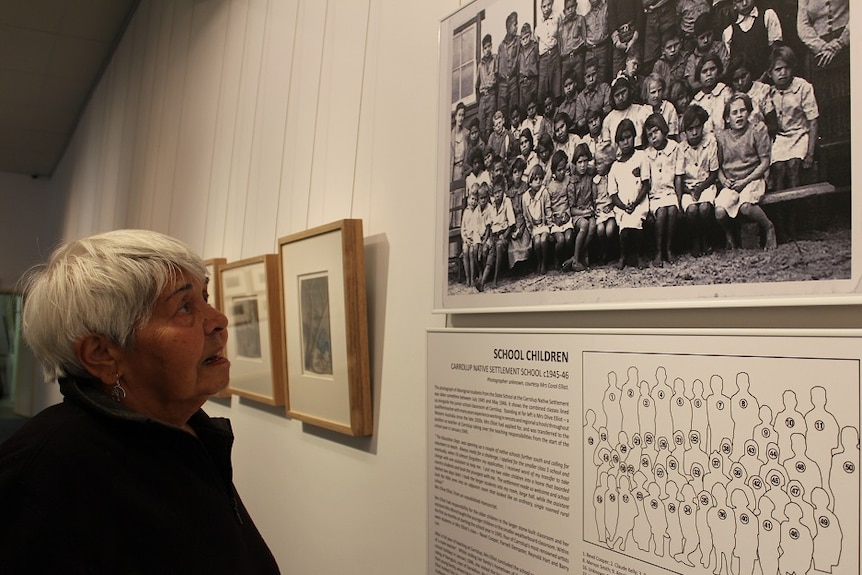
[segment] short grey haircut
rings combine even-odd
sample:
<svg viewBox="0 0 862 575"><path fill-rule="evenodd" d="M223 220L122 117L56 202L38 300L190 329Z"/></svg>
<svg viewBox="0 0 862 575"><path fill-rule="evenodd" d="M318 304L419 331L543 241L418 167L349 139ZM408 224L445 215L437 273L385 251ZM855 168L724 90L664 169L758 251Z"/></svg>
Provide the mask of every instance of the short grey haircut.
<svg viewBox="0 0 862 575"><path fill-rule="evenodd" d="M188 273L206 282L206 268L200 256L183 242L157 232L145 230L117 230L74 241L56 249L46 263L31 270L23 281L24 304L22 322L23 337L42 363L46 380L67 376L88 376L87 371L76 356L75 345L80 338L91 333L101 334L126 349L133 347L135 330L148 322L159 295L182 273Z"/></svg>

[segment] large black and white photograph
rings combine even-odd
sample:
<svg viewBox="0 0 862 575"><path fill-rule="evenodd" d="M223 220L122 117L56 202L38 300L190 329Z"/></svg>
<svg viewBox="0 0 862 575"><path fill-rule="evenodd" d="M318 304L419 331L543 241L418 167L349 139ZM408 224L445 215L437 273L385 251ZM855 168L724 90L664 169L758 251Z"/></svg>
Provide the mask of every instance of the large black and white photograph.
<svg viewBox="0 0 862 575"><path fill-rule="evenodd" d="M859 199L851 192L850 0L475 0L441 22L440 56L439 187L435 308L449 312L619 307L725 305L785 305L847 302L859 299Z"/></svg>

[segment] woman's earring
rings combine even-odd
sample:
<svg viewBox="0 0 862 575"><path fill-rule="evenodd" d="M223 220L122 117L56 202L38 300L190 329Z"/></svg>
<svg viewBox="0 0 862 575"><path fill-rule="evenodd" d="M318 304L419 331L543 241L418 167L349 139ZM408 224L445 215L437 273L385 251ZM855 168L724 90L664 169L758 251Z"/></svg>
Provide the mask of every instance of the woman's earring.
<svg viewBox="0 0 862 575"><path fill-rule="evenodd" d="M121 377L118 373L115 384L111 390L110 394L113 400L118 403L122 402L126 397L126 393L124 389L120 384Z"/></svg>

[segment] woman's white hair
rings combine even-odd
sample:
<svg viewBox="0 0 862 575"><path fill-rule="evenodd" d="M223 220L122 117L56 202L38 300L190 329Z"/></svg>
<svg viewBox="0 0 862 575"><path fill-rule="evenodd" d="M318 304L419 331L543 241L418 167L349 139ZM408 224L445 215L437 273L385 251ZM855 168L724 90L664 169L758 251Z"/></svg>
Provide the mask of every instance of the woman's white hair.
<svg viewBox="0 0 862 575"><path fill-rule="evenodd" d="M22 328L23 336L43 365L46 380L69 375L87 376L87 372L76 356L75 345L80 338L91 333L100 334L128 349L133 346L135 330L149 321L155 303L165 288L184 272L206 282L206 269L202 260L189 246L171 237L149 230L116 230L72 242L56 249L46 263L31 270L23 281L24 303Z"/></svg>

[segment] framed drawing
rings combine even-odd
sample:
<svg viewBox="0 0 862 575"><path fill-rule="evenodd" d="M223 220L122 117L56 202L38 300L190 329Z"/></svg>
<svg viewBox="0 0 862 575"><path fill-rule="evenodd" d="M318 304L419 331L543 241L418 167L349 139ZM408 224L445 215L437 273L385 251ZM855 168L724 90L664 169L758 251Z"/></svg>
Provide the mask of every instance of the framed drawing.
<svg viewBox="0 0 862 575"><path fill-rule="evenodd" d="M231 374L229 391L233 394L263 403L276 406L284 404L285 367L282 324L281 299L278 289L278 257L273 253L222 265L218 268L220 307L229 320L230 332L227 348L227 356L231 363Z"/></svg>
<svg viewBox="0 0 862 575"><path fill-rule="evenodd" d="M358 219L345 219L278 239L284 316L284 333L287 353L288 377L286 410L288 415L301 421L353 436L371 435L373 431L369 361L362 221Z"/></svg>
<svg viewBox="0 0 862 575"><path fill-rule="evenodd" d="M646 170L659 159L637 133L653 109L640 103L643 94L619 75L622 58L614 58L603 1L595 9L589 0L567 3L562 0L474 0L441 21L438 144L438 187L435 241L435 311L449 313L624 308L844 304L861 301L862 198L851 190L851 52L861 48L847 44L827 63L797 35L797 10L775 9L789 50L778 55L796 62L794 83L806 90L806 103L779 110L782 115L808 113L800 128L817 135L817 146L802 159L782 159L785 137L762 138L757 160L769 155L774 167L756 180L757 193L734 203L730 175L715 185L717 200L701 202L685 191L675 199L675 170ZM716 144L712 174L735 168L722 104L714 106L688 84L688 77L679 79L676 94L689 92L705 107ZM611 195L638 197L642 182L669 192L667 207L646 199L634 223L609 204ZM622 117L635 118L636 160L627 177L616 147L615 127ZM786 107L783 88L774 82L754 87L765 90L760 101ZM663 111L681 118L689 102L664 91ZM736 73L743 92L745 71L734 68L721 77L723 94L729 99ZM576 174L572 158L581 142L589 152L586 173ZM752 112L738 130L752 137L760 127L758 114ZM683 128L677 128L678 142L666 138L670 151L690 149ZM477 211L496 215L489 235L482 224L476 228ZM581 205L566 207L575 179L581 191ZM636 78L647 79L653 63L641 62ZM545 173L530 188L530 173L538 164ZM589 167L599 151L601 175ZM703 180L687 173L688 185L697 187ZM566 166L559 177L551 177L553 165ZM799 15L814 19L823 7ZM569 33L583 25L585 39ZM709 14L714 22L723 21L719 12ZM845 23L836 21L834 33L839 34ZM553 164L558 151L567 155ZM728 186L722 200L721 182Z"/></svg>
<svg viewBox="0 0 862 575"><path fill-rule="evenodd" d="M217 274L219 267L223 265L227 262L226 258L211 258L204 260L208 280L209 301L213 307L222 311L218 278ZM225 389L215 394L215 397L224 399L232 397L229 387Z"/></svg>

